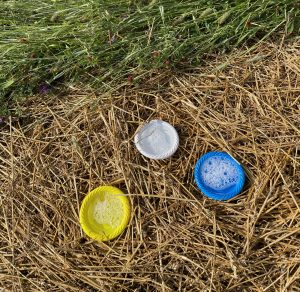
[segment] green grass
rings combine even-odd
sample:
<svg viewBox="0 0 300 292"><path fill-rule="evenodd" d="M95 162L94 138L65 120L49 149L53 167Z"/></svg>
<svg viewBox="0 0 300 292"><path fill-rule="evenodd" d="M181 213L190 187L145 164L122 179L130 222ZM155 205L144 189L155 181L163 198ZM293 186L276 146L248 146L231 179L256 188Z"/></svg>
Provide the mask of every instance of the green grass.
<svg viewBox="0 0 300 292"><path fill-rule="evenodd" d="M107 89L126 81L130 74L137 80L144 77L154 69L168 67L175 68L200 64L204 53L224 52L241 45L250 40L258 41L282 30L287 34L299 34L300 6L294 0L222 1L180 1L176 0L144 1L55 0L20 0L16 1L0 1L0 108L5 109L9 101L38 92L40 84L74 84L84 83L95 89Z"/></svg>

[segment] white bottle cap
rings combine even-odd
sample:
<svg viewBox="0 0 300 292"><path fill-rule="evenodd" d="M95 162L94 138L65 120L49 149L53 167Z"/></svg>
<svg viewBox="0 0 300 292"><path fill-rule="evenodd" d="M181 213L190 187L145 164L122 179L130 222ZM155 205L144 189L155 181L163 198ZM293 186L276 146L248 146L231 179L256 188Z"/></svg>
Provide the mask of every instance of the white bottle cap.
<svg viewBox="0 0 300 292"><path fill-rule="evenodd" d="M152 159L164 159L168 158L173 155L176 151L179 145L179 137L177 132L173 126L166 122L161 120L153 120L143 126L134 137L134 142L138 150L145 156Z"/></svg>

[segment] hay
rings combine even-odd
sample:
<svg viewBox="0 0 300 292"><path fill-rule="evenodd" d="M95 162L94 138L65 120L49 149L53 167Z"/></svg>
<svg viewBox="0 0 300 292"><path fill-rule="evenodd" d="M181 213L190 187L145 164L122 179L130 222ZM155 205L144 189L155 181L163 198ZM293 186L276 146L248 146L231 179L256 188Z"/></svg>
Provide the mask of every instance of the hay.
<svg viewBox="0 0 300 292"><path fill-rule="evenodd" d="M1 223L0 280L5 291L231 291L299 291L300 259L300 199L299 143L300 133L300 59L299 42L286 46L265 44L250 55L239 57L238 53L208 60L205 66L185 75L157 75L138 88L129 86L113 96L77 91L63 98L52 96L33 98L24 104L25 118L7 120L1 127L0 146ZM128 228L118 239L107 243L97 243L86 238L80 229L78 218L80 203L88 191L102 184L114 185L129 193L132 206L132 217ZM244 192L229 202L216 202L202 196L193 183L193 167L200 156L210 150L228 151L245 166L248 178ZM133 138L136 131L144 122L156 118L164 119L176 127L181 139L179 149L173 157L165 161L148 160L141 156L134 147ZM229 61L228 67L218 74L211 74L211 68Z"/></svg>

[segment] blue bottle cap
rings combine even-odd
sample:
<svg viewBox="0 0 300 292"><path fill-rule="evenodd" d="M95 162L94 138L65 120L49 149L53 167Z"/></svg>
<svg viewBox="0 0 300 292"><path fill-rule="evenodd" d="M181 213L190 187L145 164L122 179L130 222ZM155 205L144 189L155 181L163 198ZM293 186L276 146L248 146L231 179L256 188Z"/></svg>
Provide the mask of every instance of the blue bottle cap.
<svg viewBox="0 0 300 292"><path fill-rule="evenodd" d="M229 154L222 152L208 152L200 158L197 162L195 167L194 174L197 186L201 190L203 194L210 198L217 200L226 200L230 199L238 194L242 191L245 181L245 173L241 165L233 158Z"/></svg>

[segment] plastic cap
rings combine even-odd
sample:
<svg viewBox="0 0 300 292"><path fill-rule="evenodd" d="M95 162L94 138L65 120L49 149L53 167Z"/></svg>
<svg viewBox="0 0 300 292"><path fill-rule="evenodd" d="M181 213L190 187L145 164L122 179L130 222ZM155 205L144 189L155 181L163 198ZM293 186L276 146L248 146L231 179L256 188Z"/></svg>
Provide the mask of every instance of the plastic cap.
<svg viewBox="0 0 300 292"><path fill-rule="evenodd" d="M143 126L134 137L134 142L139 152L145 156L152 159L164 159L168 158L173 155L176 151L179 145L179 137L177 132L173 126L166 122L161 120L153 120Z"/></svg>
<svg viewBox="0 0 300 292"><path fill-rule="evenodd" d="M110 186L101 186L91 191L83 200L80 210L80 224L85 233L94 240L105 241L113 239L122 233L128 224L130 217L130 204L128 199L120 189Z"/></svg>
<svg viewBox="0 0 300 292"><path fill-rule="evenodd" d="M245 174L243 169L241 165L232 157L228 154L223 152L209 152L204 155L197 161L195 169L194 174L197 186L201 190L203 194L210 198L217 200L227 200L235 196L241 192L243 188L245 181Z"/></svg>

